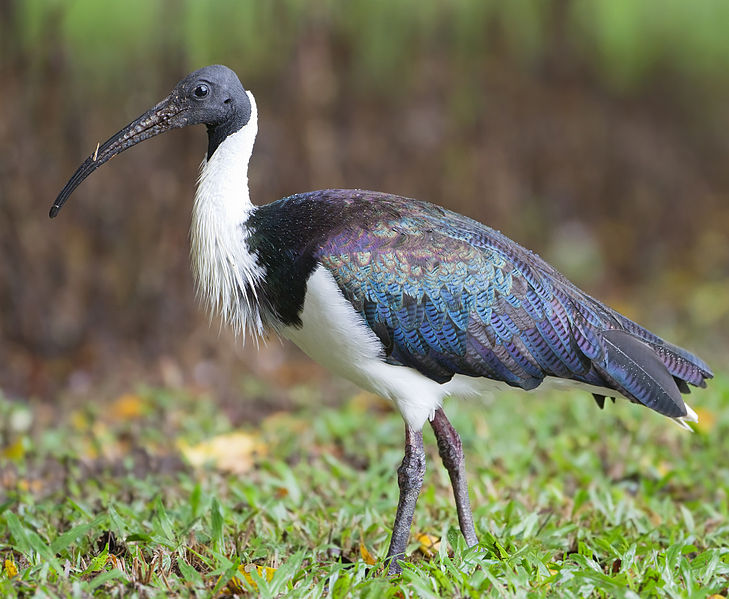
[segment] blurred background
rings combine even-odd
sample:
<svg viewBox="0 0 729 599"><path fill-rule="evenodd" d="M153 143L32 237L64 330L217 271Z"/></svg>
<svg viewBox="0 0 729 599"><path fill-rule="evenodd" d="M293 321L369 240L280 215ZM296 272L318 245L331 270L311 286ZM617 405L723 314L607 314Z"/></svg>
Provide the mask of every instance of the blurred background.
<svg viewBox="0 0 729 599"><path fill-rule="evenodd" d="M81 161L102 141L158 101L188 72L210 63L227 63L257 97L260 129L250 175L253 203L266 203L293 193L329 187L369 188L431 201L481 220L541 254L581 287L660 334L699 352L717 371L726 365L729 327L729 46L729 3L717 0L551 2L330 0L186 1L4 0L0 2L0 146L0 389L6 396L50 401L64 394L109 398L140 383L207 389L226 399L255 395L249 374L285 388L300 380L330 380L296 350L276 341L244 349L196 304L188 261L188 231L195 180L207 145L203 127L169 133L120 156L84 183L54 222L46 216L52 201Z"/></svg>

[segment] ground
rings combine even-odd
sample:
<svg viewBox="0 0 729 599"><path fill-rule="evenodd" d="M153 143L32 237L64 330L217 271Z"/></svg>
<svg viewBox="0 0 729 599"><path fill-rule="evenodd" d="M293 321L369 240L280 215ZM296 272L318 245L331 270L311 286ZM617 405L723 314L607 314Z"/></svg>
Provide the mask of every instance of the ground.
<svg viewBox="0 0 729 599"><path fill-rule="evenodd" d="M460 536L451 491L430 430L425 435L429 467L416 513L407 565L401 577L387 579L382 570L397 499L396 468L402 456L402 420L381 400L343 386L341 406L323 407L315 385L295 387L292 410L243 418L237 428L212 397L172 389L138 389L107 404L63 402L56 406L0 398L0 595L5 596L102 596L135 597L259 595L297 597L687 597L726 596L729 583L729 531L727 501L729 469L725 440L729 431L729 379L718 377L707 390L689 396L702 421L692 434L645 408L618 401L599 410L589 395L577 393L504 394L478 402L451 401L445 408L463 439L480 548L466 549ZM267 390L253 380L248 388L263 398Z"/></svg>

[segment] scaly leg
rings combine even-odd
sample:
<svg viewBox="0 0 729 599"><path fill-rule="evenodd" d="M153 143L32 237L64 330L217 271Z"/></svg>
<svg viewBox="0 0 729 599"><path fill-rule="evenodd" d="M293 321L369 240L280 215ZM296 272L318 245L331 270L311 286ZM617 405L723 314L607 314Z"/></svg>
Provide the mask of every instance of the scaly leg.
<svg viewBox="0 0 729 599"><path fill-rule="evenodd" d="M476 545L478 541L476 535L468 493L464 456L460 437L447 418L442 408L436 411L431 424L436 437L440 455L444 465L449 474L452 486L456 504L460 528L469 547Z"/></svg>
<svg viewBox="0 0 729 599"><path fill-rule="evenodd" d="M408 541L416 504L423 482L426 466L425 454L423 444L422 431L413 431L406 424L405 431L405 454L402 462L398 470L398 480L400 495L389 549L387 558L389 562L389 574L392 575L401 573L401 567L398 561L404 558Z"/></svg>

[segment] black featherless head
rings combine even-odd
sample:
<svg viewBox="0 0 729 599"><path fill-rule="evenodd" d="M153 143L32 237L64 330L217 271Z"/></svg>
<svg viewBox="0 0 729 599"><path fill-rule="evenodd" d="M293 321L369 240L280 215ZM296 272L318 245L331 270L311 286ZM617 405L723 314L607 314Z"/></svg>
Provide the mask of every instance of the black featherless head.
<svg viewBox="0 0 729 599"><path fill-rule="evenodd" d="M50 210L49 217L54 218L75 189L96 169L116 155L143 141L172 129L204 123L208 130L208 159L226 137L247 125L251 117L251 101L234 71L223 65L210 65L189 74L179 82L168 96L103 143L99 145L77 170L60 193Z"/></svg>

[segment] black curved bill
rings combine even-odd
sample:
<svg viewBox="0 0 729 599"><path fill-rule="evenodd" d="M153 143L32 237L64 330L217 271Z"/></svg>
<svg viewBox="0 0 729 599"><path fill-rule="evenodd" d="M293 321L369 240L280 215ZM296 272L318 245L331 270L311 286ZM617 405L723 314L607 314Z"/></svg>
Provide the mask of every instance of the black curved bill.
<svg viewBox="0 0 729 599"><path fill-rule="evenodd" d="M92 173L100 166L121 152L143 141L173 128L182 127L187 124L187 119L182 114L184 110L177 100L174 95L170 95L125 127L102 144L98 145L96 149L82 164L76 171L65 186L50 209L49 216L54 218L75 189Z"/></svg>

